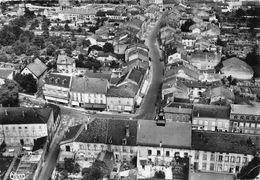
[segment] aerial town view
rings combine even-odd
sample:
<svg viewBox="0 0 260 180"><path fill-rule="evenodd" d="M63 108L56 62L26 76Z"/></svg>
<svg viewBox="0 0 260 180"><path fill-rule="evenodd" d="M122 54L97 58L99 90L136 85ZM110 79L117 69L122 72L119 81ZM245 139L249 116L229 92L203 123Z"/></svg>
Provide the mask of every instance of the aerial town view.
<svg viewBox="0 0 260 180"><path fill-rule="evenodd" d="M260 180L260 0L0 0L0 180L161 180Z"/></svg>

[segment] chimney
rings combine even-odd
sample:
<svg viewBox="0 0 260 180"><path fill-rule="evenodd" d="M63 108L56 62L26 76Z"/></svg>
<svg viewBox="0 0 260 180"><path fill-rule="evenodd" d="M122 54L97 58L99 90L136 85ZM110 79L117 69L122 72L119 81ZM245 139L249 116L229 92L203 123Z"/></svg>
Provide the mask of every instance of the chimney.
<svg viewBox="0 0 260 180"><path fill-rule="evenodd" d="M9 111L5 110L5 115L8 116L8 112Z"/></svg>
<svg viewBox="0 0 260 180"><path fill-rule="evenodd" d="M125 129L126 135L125 133L126 137L130 137L130 132L129 125L126 125Z"/></svg>
<svg viewBox="0 0 260 180"><path fill-rule="evenodd" d="M162 147L162 141L160 141L160 147Z"/></svg>
<svg viewBox="0 0 260 180"><path fill-rule="evenodd" d="M88 129L88 123L84 123L84 130L87 131Z"/></svg>
<svg viewBox="0 0 260 180"><path fill-rule="evenodd" d="M22 111L22 115L24 119L25 116L25 111Z"/></svg>
<svg viewBox="0 0 260 180"><path fill-rule="evenodd" d="M197 117L200 117L199 111L197 114Z"/></svg>
<svg viewBox="0 0 260 180"><path fill-rule="evenodd" d="M181 110L181 106L179 104L179 110Z"/></svg>

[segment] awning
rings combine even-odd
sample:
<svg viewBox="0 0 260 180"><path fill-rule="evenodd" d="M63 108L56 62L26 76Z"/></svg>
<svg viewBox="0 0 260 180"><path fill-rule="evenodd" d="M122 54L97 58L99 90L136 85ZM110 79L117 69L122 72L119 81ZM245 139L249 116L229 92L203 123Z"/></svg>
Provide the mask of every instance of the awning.
<svg viewBox="0 0 260 180"><path fill-rule="evenodd" d="M88 104L90 103L86 104L88 103L82 105L83 108L92 109L105 109L106 108L106 104Z"/></svg>

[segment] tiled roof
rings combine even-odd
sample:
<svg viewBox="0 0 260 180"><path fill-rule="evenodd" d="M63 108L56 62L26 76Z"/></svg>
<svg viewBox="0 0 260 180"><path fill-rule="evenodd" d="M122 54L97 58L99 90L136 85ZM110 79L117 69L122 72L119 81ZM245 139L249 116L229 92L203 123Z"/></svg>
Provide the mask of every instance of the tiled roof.
<svg viewBox="0 0 260 180"><path fill-rule="evenodd" d="M92 78L82 77L78 77L74 76L76 77L72 77L71 91L73 92L90 93L106 94L108 85L108 81L106 79Z"/></svg>
<svg viewBox="0 0 260 180"><path fill-rule="evenodd" d="M190 61L191 63L206 62L204 61L209 62L211 62L212 61L216 63L216 64L220 62L221 58L221 55L219 53L211 52L196 51L192 53L190 54L192 55L187 56L189 62Z"/></svg>
<svg viewBox="0 0 260 180"><path fill-rule="evenodd" d="M157 126L155 121L141 120L138 121L137 143L139 145L148 146L152 146L159 147L161 142L162 147L182 148L189 149L191 148L191 125L190 123L170 122L166 122L166 126Z"/></svg>
<svg viewBox="0 0 260 180"><path fill-rule="evenodd" d="M84 129L75 140L76 142L91 143L101 143L105 144L122 145L124 137L125 139L126 137L126 145L133 146L137 145L136 144L137 130L137 122L134 120L125 120L105 119L96 119L91 122L91 123L87 125L87 129L88 130ZM129 132L129 134L126 133Z"/></svg>
<svg viewBox="0 0 260 180"><path fill-rule="evenodd" d="M70 65L74 63L76 61L72 58L67 56L68 55L60 54L58 57L57 61L57 65Z"/></svg>
<svg viewBox="0 0 260 180"><path fill-rule="evenodd" d="M47 123L49 118L52 111L52 109L50 108L32 108L20 107L17 107L13 108L0 108L0 124L33 124L37 123L41 124L45 124Z"/></svg>
<svg viewBox="0 0 260 180"><path fill-rule="evenodd" d="M136 49L134 50L129 52L128 57L129 57L135 54L139 54L144 56L147 57L148 60L149 53L146 51L142 49Z"/></svg>
<svg viewBox="0 0 260 180"><path fill-rule="evenodd" d="M210 89L208 89L205 93L207 97L218 97L216 96L225 97L227 99L233 100L235 99L235 95L234 94L231 90L227 88L222 86L223 87L217 87Z"/></svg>
<svg viewBox="0 0 260 180"><path fill-rule="evenodd" d="M183 72L183 73L189 77L189 78L198 80L199 79L199 75L200 75L198 72L186 67L183 65L179 66L178 66L169 70L165 73L165 77L171 77L179 74Z"/></svg>
<svg viewBox="0 0 260 180"><path fill-rule="evenodd" d="M223 72L231 72L229 71L236 72L238 74L245 73L252 74L253 76L253 71L251 67L248 64L241 60L235 57L233 57L228 59L224 61L223 62L223 68L220 70Z"/></svg>
<svg viewBox="0 0 260 180"><path fill-rule="evenodd" d="M194 131L196 130L192 131L192 149L197 150L214 152L231 153L245 154L249 154L253 155L256 151L259 151L260 145L260 140L259 135L248 134L234 133L221 132L209 131Z"/></svg>
<svg viewBox="0 0 260 180"><path fill-rule="evenodd" d="M230 107L228 106L222 106L212 105L198 104L194 104L193 109L193 116L196 117L216 118L218 118L229 119L230 115Z"/></svg>
<svg viewBox="0 0 260 180"><path fill-rule="evenodd" d="M259 115L260 117L260 105L246 105L232 104L231 107L231 113L234 114L255 115Z"/></svg>
<svg viewBox="0 0 260 180"><path fill-rule="evenodd" d="M132 83L128 83L124 84L118 87L112 87L108 90L107 95L107 97L121 97L130 98L134 98L136 94L137 93L139 88L138 85L136 85Z"/></svg>
<svg viewBox="0 0 260 180"><path fill-rule="evenodd" d="M146 72L146 70L142 68L134 68L130 73L127 78L135 82L140 86L141 83Z"/></svg>
<svg viewBox="0 0 260 180"><path fill-rule="evenodd" d="M47 69L47 67L42 61L37 58L38 59L33 60L35 61L33 62L28 65L27 64L27 68L37 77L40 77Z"/></svg>
<svg viewBox="0 0 260 180"><path fill-rule="evenodd" d="M66 75L57 73L50 73L52 74L48 74L45 78L45 80L46 84L51 85L63 87L68 88L70 87L71 76Z"/></svg>
<svg viewBox="0 0 260 180"><path fill-rule="evenodd" d="M0 78L3 79L7 79L9 75L13 73L14 71L15 70L11 69L0 68Z"/></svg>

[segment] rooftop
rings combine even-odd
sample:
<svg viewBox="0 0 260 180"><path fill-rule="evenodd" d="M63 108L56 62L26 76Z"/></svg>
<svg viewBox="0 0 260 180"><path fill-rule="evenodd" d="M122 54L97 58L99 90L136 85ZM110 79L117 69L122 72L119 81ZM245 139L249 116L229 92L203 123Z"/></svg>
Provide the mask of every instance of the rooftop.
<svg viewBox="0 0 260 180"><path fill-rule="evenodd" d="M7 108L0 108L0 124L39 124L46 124L48 121L51 114L52 110L51 108L37 108L17 107L9 107Z"/></svg>
<svg viewBox="0 0 260 180"><path fill-rule="evenodd" d="M76 61L74 59L64 54L59 54L61 55L58 55L57 61L57 65L71 65Z"/></svg>
<svg viewBox="0 0 260 180"><path fill-rule="evenodd" d="M139 88L138 85L136 85L132 83L128 83L121 85L118 87L110 87L110 88L107 93L107 97L121 97L130 98L134 98L136 94L137 93Z"/></svg>
<svg viewBox="0 0 260 180"><path fill-rule="evenodd" d="M47 67L42 61L37 58L34 60L35 61L27 65L27 67L36 77L40 77L47 69Z"/></svg>
<svg viewBox="0 0 260 180"><path fill-rule="evenodd" d="M106 144L121 145L125 142L125 145L134 146L136 145L137 129L137 121L133 120L126 120L106 119L96 119L87 125L87 129L85 128L77 135L77 133L69 133L72 131L67 132L66 135L65 140L71 139L72 135L77 136L75 140L76 142L91 143L101 143ZM78 126L74 128L73 132L77 130L79 130L79 126ZM66 138L68 133L68 136L71 138Z"/></svg>
<svg viewBox="0 0 260 180"><path fill-rule="evenodd" d="M193 130L192 133L192 149L197 150L208 151L213 152L232 153L245 154L249 154L253 155L257 151L259 151L260 145L260 139L259 135L248 134L234 133L221 132L209 131L197 131Z"/></svg>
<svg viewBox="0 0 260 180"><path fill-rule="evenodd" d="M232 104L231 107L231 113L234 114L240 114L255 115L259 115L260 117L260 105L246 105Z"/></svg>
<svg viewBox="0 0 260 180"><path fill-rule="evenodd" d="M50 85L59 86L66 88L69 88L70 86L71 76L63 74L57 73L53 73L46 75L45 80L46 84Z"/></svg>
<svg viewBox="0 0 260 180"><path fill-rule="evenodd" d="M214 105L198 104L194 104L193 109L193 117L199 117L216 118L229 119L230 115L230 107L228 106L220 106Z"/></svg>
<svg viewBox="0 0 260 180"><path fill-rule="evenodd" d="M191 124L187 123L173 122L166 122L166 126L157 126L156 121L140 120L138 122L137 143L138 145L149 146L153 146L157 147L161 145L160 144L164 147L181 148L186 148L190 149L191 147Z"/></svg>
<svg viewBox="0 0 260 180"><path fill-rule="evenodd" d="M92 78L82 77L78 77L74 76L76 77L72 77L71 91L73 92L90 93L106 94L108 86L108 82L106 79Z"/></svg>

